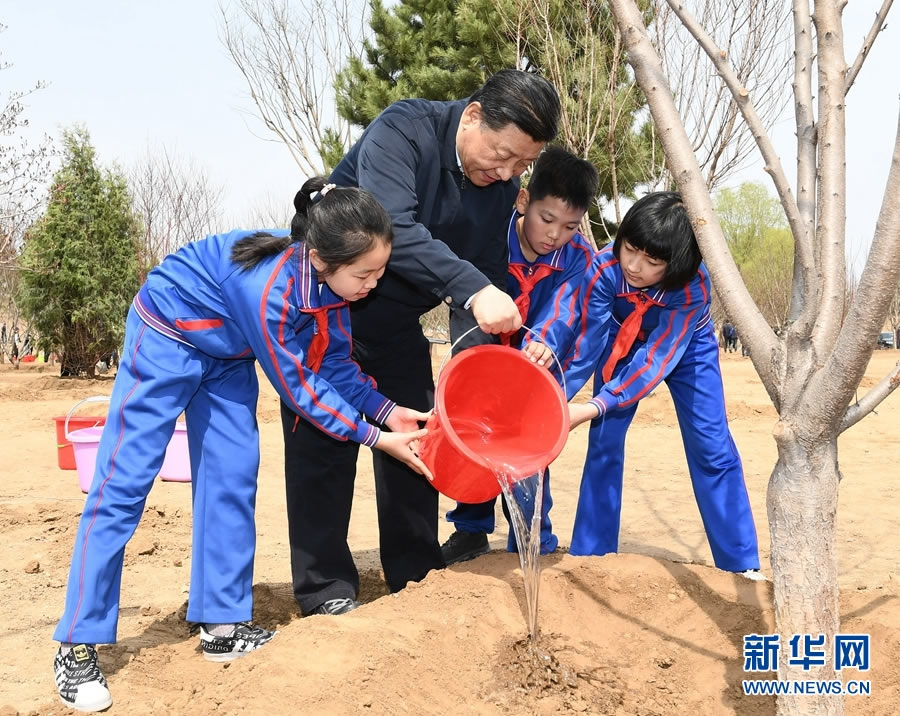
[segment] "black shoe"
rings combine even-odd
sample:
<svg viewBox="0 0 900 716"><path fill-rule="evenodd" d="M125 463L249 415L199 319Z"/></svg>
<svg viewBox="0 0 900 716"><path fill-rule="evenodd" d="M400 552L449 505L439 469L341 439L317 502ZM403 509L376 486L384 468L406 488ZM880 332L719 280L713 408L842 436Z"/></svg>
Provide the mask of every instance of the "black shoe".
<svg viewBox="0 0 900 716"><path fill-rule="evenodd" d="M96 651L93 645L79 644L72 646L64 656L61 647L54 660L55 678L60 698L63 703L71 708L86 712L102 711L112 705L112 700L105 678L100 670Z"/></svg>
<svg viewBox="0 0 900 716"><path fill-rule="evenodd" d="M350 598L337 598L327 600L311 611L309 615L341 615L354 610L360 607L362 603Z"/></svg>
<svg viewBox="0 0 900 716"><path fill-rule="evenodd" d="M447 566L463 561L467 561L488 553L490 549L486 533L473 533L456 530L441 547L442 555Z"/></svg>
<svg viewBox="0 0 900 716"><path fill-rule="evenodd" d="M248 622L242 622L235 625L231 633L226 636L215 636L206 631L206 625L200 625L200 637L204 658L209 661L220 662L228 662L241 657L267 643L276 635L278 631L269 631L256 626Z"/></svg>

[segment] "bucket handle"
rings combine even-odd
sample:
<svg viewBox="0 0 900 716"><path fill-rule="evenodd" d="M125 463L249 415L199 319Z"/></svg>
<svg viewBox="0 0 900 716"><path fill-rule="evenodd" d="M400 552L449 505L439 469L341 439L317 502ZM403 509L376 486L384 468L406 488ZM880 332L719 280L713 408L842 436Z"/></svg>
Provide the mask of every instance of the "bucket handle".
<svg viewBox="0 0 900 716"><path fill-rule="evenodd" d="M441 361L438 372L438 380L446 362L453 353L454 348L467 336L475 330L480 330L480 327L476 325L466 331L456 339L451 346L450 349ZM553 349L547 346L551 353L556 364L559 369L559 373L562 384L563 395L567 396L565 377L561 362ZM522 328L529 333L538 339L542 344L546 346L541 339L541 335L531 328L523 324Z"/></svg>
<svg viewBox="0 0 900 716"><path fill-rule="evenodd" d="M79 401L67 412L64 427L64 433L66 440L70 440L70 434L68 430L69 420L77 408L84 403L93 402L107 402L111 399L107 396L90 396ZM94 427L100 422L99 419Z"/></svg>

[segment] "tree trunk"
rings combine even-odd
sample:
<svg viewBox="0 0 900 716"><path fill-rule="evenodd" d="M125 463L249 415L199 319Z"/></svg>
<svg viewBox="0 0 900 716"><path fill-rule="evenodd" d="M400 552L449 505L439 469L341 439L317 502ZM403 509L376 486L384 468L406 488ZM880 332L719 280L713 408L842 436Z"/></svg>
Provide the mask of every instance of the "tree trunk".
<svg viewBox="0 0 900 716"><path fill-rule="evenodd" d="M791 427L783 421L776 426L775 433L779 457L769 482L767 494L767 509L771 540L776 624L780 630L779 679L794 681L832 680L840 678L834 668L834 636L840 628L839 595L837 576L836 519L839 479L836 437L825 437L809 444L802 444ZM778 696L777 711L778 716L843 715L842 695L795 694ZM814 638L825 635L824 644L815 648L826 655L825 666L810 666L809 670L788 663L792 657L803 657L807 654L803 646L804 634ZM800 650L792 654L790 638L800 634Z"/></svg>

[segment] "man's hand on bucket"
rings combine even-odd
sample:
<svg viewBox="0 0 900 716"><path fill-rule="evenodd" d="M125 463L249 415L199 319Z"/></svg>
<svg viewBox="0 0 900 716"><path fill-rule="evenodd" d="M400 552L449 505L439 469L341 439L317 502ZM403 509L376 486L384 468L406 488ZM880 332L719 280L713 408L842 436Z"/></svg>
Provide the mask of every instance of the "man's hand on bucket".
<svg viewBox="0 0 900 716"><path fill-rule="evenodd" d="M484 333L499 334L514 332L522 327L522 319L518 308L512 299L503 291L492 285L488 285L473 296L470 307L479 326Z"/></svg>

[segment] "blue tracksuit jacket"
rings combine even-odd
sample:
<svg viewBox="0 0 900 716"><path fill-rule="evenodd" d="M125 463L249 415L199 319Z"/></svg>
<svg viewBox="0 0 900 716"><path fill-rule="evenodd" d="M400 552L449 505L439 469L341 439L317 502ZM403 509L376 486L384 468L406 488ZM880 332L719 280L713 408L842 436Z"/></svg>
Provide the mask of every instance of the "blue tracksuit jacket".
<svg viewBox="0 0 900 716"><path fill-rule="evenodd" d="M584 277L595 253L594 249L580 233L576 233L567 244L548 255L540 256L531 264L523 256L516 229L516 222L520 214L514 212L508 228L508 266L520 266L527 276L539 265L548 265L552 270L550 275L537 282L531 290L529 310L523 320L524 324L540 336L540 341L549 346L561 360L568 354L573 345L579 316ZM514 300L519 297L521 290L518 279L512 272L507 271L506 291ZM519 338L522 344L538 338L522 329Z"/></svg>
<svg viewBox="0 0 900 716"><path fill-rule="evenodd" d="M318 280L305 246L299 243L245 271L230 261L233 244L251 232L231 232L192 243L167 258L151 272L129 311L124 347L97 456L96 469L79 525L67 589L65 610L54 637L63 642L106 643L115 641L124 547L135 530L179 416L186 416L192 475L193 535L188 621L228 624L251 619L255 531L254 514L259 454L256 408L258 393L255 358L278 392L297 412L332 437L374 445L381 431L360 418L363 412L382 422L394 407L351 360L348 304ZM319 366L309 366L309 348L325 341L317 326L328 326L328 343Z"/></svg>
<svg viewBox="0 0 900 716"><path fill-rule="evenodd" d="M359 420L361 412L380 422L394 405L375 390L374 382L362 373L350 356L351 346L348 302L334 294L325 283L319 284L305 245L297 244L279 255L268 258L249 271L242 270L229 259L233 243L254 232L236 231L189 244L168 258L150 274L134 303L140 317L152 328L218 359L255 358L283 400L296 412L333 437L372 445L377 437L377 427ZM316 331L315 310L328 309L329 347L318 373L304 364L304 355ZM282 236L289 233L283 230L266 232Z"/></svg>
<svg viewBox="0 0 900 716"><path fill-rule="evenodd" d="M617 552L624 467L624 439L639 401L665 379L675 405L693 487L716 566L736 572L759 567L757 540L739 456L728 427L716 339L710 321L710 280L704 264L691 281L678 290L647 289L643 294L657 303L642 318L641 330L629 352L617 364L609 381L604 384L601 375L621 324L635 308L624 296L640 292L627 283L610 246L598 253L584 279L581 322L566 372L567 393L570 400L594 373L594 396L591 401L601 409L601 416L592 422L570 551L577 555Z"/></svg>

